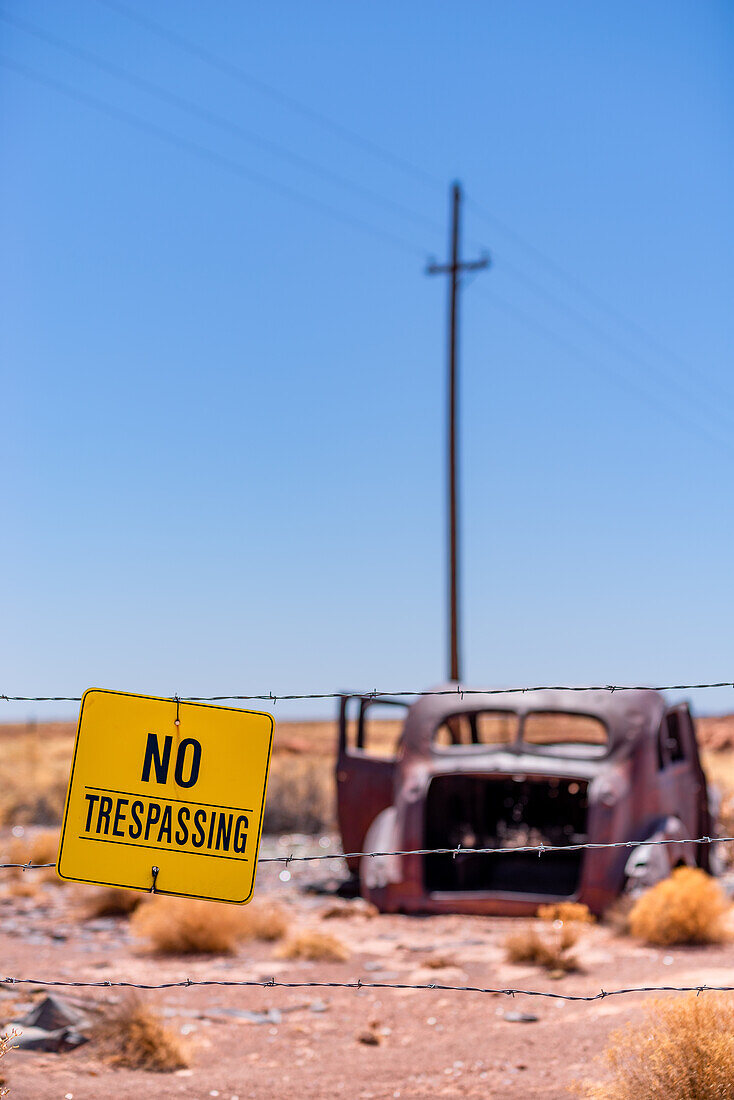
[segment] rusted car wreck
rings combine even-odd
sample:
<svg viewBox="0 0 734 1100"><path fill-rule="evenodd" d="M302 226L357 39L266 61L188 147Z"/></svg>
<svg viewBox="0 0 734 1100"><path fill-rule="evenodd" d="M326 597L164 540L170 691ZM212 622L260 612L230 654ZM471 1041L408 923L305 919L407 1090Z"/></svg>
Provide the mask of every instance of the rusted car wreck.
<svg viewBox="0 0 734 1100"><path fill-rule="evenodd" d="M395 752L389 753L370 736L370 715L383 714L386 701L345 695L340 702L337 778L338 816L345 853L369 853L346 860L361 894L384 911L414 913L532 914L540 903L564 900L581 901L598 915L631 883L651 884L681 863L709 868L713 855L710 844L651 844L713 835L713 820L688 705L668 706L661 695L651 690L583 692L551 690L512 694L459 694L454 683L443 694L423 696L410 706L389 700L390 712L401 719ZM453 849L450 853L427 855L368 854L439 848ZM632 848L575 848L581 843L631 842ZM568 847L568 851L522 853L519 848L542 845ZM461 848L502 848L500 854L472 853Z"/></svg>

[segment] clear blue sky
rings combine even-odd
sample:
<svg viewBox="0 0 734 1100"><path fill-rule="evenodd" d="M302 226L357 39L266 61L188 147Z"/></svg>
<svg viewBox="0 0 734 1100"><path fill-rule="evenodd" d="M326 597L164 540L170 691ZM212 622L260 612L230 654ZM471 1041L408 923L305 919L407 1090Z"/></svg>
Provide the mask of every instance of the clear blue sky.
<svg viewBox="0 0 734 1100"><path fill-rule="evenodd" d="M250 4L128 0L2 0L0 27L2 490L0 691L10 694L79 694L90 685L169 695L425 687L445 677L444 490L445 280L423 276L425 260L445 255L448 184L458 176L467 189L466 253L489 248L494 264L464 291L462 344L465 679L485 685L733 679L734 273L734 8L717 0L447 2ZM5 705L7 719L72 714L74 707ZM732 709L734 692L698 698L707 709ZM276 715L324 713L277 704Z"/></svg>

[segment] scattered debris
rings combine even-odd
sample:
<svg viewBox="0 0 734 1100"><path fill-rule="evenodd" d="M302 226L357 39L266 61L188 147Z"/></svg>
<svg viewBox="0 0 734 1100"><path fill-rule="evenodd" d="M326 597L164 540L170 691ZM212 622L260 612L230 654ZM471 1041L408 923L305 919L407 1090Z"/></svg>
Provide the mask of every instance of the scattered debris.
<svg viewBox="0 0 734 1100"><path fill-rule="evenodd" d="M18 1049L33 1050L57 1053L70 1050L88 1041L88 1036L84 1034L84 1030L89 1027L89 1021L78 1011L65 1001L55 996L46 996L40 1003L32 1008L23 1017L10 1021L8 1028L15 1032L14 1044Z"/></svg>
<svg viewBox="0 0 734 1100"><path fill-rule="evenodd" d="M35 1027L50 1031L66 1027L80 1027L88 1026L88 1022L82 1013L57 996L48 995L24 1017L17 1022L24 1027Z"/></svg>
<svg viewBox="0 0 734 1100"><path fill-rule="evenodd" d="M373 1046L378 1046L381 1042L381 1036L375 1028L370 1027L358 1033L356 1037L358 1042L364 1045Z"/></svg>
<svg viewBox="0 0 734 1100"><path fill-rule="evenodd" d="M51 1031L36 1027L28 1026L29 1027L14 1025L18 1033L13 1043L18 1049L42 1051L52 1053L61 1053L75 1048L87 1042L90 1037L73 1028L62 1028Z"/></svg>

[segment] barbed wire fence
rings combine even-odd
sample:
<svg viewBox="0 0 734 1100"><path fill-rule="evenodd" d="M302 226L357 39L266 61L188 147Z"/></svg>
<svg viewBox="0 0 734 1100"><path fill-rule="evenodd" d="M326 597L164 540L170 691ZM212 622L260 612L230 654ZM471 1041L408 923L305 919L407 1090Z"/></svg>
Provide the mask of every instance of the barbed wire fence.
<svg viewBox="0 0 734 1100"><path fill-rule="evenodd" d="M691 985L685 986L665 985L633 986L607 990L602 989L592 994L576 994L508 987L498 987L428 983L377 982L359 978L345 981L281 981L274 978L260 979L186 979L156 983L140 983L123 980L77 981L11 977L0 977L0 985L33 985L41 987L88 988L125 988L147 990L198 987L211 987L309 989L402 990L471 993L510 997L523 996L573 1002L592 1002L622 995L671 992L689 993L720 992L734 992L734 986L714 985Z"/></svg>
<svg viewBox="0 0 734 1100"><path fill-rule="evenodd" d="M200 987L311 989L399 990L471 993L513 998L519 996L570 1002L594 1002L617 996L675 992L679 993L734 992L734 985L637 985L586 993L568 993L520 988L435 983L381 982L359 978L342 981L281 981L274 978L252 979L185 979L164 982L142 983L120 980L79 981L11 976L0 977L0 985L30 985L47 988L121 988L148 990ZM694 838L667 838L554 845L543 844L508 847L464 847L424 848L377 852L328 852L313 854L293 853L258 858L258 864L284 864L340 859L375 859L379 858L478 855L536 854L541 859L545 853L608 849L633 849L644 846L714 845L734 842L733 836L703 836ZM416 691L368 691L351 695L370 700L440 696L486 696L511 695L550 691L584 692L677 691L734 688L734 680L691 684L647 685L550 685L483 689L460 686ZM269 702L343 699L346 692L269 694L170 697L170 702ZM0 692L0 702L81 702L82 696L11 696ZM36 863L0 862L0 870L19 870L23 872L55 868L56 863Z"/></svg>
<svg viewBox="0 0 734 1100"><path fill-rule="evenodd" d="M460 855L498 855L537 854L540 858L544 853L607 849L632 849L650 845L673 846L690 844L699 845L732 842L734 838L729 836L713 837L705 836L697 838L671 838L610 842L587 842L564 845L551 845L543 844L523 846L491 847L473 847L458 845L454 847L424 848L389 851L349 852L328 852L313 854L299 854L291 853L287 855L260 857L257 864L289 864L293 862L307 862L340 859L374 859L384 857L451 855L455 858ZM0 869L18 869L23 871L56 867L56 863L1 863Z"/></svg>
<svg viewBox="0 0 734 1100"><path fill-rule="evenodd" d="M606 684L592 685L545 685L496 688L473 688L460 685L423 690L411 690L385 691L376 689L359 692L336 691L317 693L226 694L207 696L165 696L172 702L220 702L231 701L272 703L294 701L338 700L346 696L362 698L366 700L452 696L460 697L510 695L549 691L580 692L610 692L652 691L659 692L716 689L734 689L734 681L653 685ZM81 702L82 696L61 695L13 696L0 692L0 702Z"/></svg>

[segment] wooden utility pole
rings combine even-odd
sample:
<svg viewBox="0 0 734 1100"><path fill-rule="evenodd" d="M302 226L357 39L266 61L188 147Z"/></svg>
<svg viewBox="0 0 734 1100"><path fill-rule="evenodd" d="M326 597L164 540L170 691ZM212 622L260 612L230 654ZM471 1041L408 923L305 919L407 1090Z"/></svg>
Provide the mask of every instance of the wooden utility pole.
<svg viewBox="0 0 734 1100"><path fill-rule="evenodd" d="M489 266L489 258L484 256L474 261L461 261L460 256L460 215L462 194L460 184L456 182L452 185L451 198L452 207L450 249L451 261L446 264L429 263L426 274L449 274L448 377L448 532L449 598L449 679L458 683L460 679L459 622L459 559L458 496L457 370L458 318L458 293L461 273L481 270Z"/></svg>

